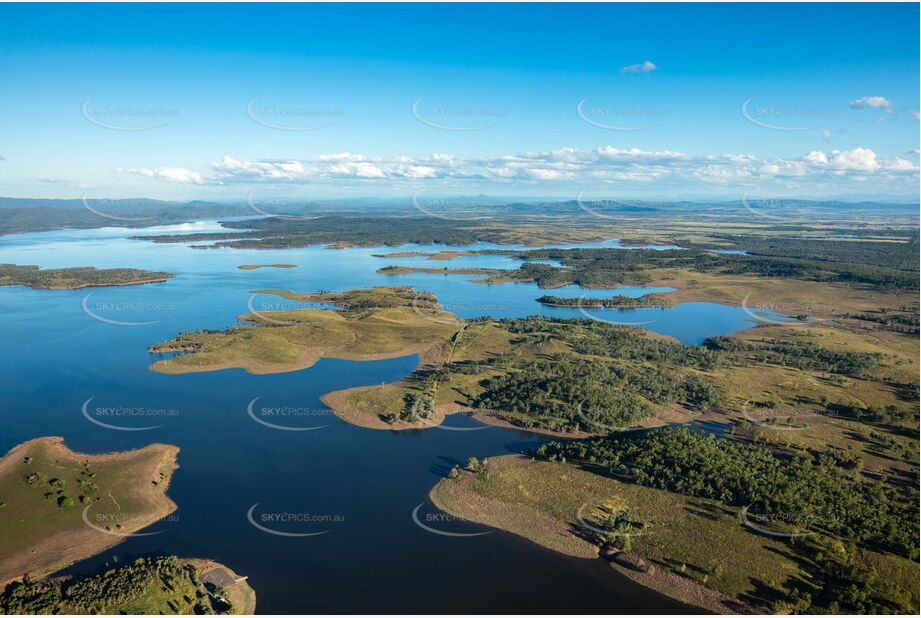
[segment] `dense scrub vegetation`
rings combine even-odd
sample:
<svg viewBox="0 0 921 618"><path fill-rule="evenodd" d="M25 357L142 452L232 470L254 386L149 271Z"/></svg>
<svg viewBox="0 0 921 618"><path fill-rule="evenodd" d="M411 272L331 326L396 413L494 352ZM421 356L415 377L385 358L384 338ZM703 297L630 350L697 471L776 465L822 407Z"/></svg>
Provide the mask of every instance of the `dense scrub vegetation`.
<svg viewBox="0 0 921 618"><path fill-rule="evenodd" d="M200 579L196 569L173 556L163 556L150 558L141 558L128 565L76 581L60 578L34 581L28 578L9 584L0 596L0 614L58 614L170 613L203 614L226 613L231 610L228 600L220 595L212 596Z"/></svg>
<svg viewBox="0 0 921 618"><path fill-rule="evenodd" d="M905 307L900 307L896 309L881 308L877 311L852 314L847 316L856 319L871 322L878 324L886 330L908 334L919 334L919 314L917 308Z"/></svg>
<svg viewBox="0 0 921 618"><path fill-rule="evenodd" d="M809 370L823 371L861 377L870 368L879 363L882 358L880 354L853 352L836 352L815 344L804 342L789 342L776 339L766 339L755 342L743 340L735 337L720 336L709 338L705 341L705 346L712 350L731 352L738 361L746 360L759 364L772 364Z"/></svg>
<svg viewBox="0 0 921 618"><path fill-rule="evenodd" d="M679 402L692 409L703 410L713 405L719 398L717 389L693 375L683 377L677 372L647 366L625 367L610 363L590 362L570 357L548 362L534 362L517 367L512 372L486 381L485 389L473 402L474 407L522 414L528 417L517 424L561 431L603 432L607 429L628 427L653 413L647 401L661 404Z"/></svg>
<svg viewBox="0 0 921 618"><path fill-rule="evenodd" d="M649 415L651 410L612 366L569 360L549 363L532 363L519 367L515 371L487 381L486 389L474 402L474 407L526 415L526 420L520 424L529 427L539 427L559 431L583 430L593 432L603 431L607 427L626 427Z"/></svg>
<svg viewBox="0 0 921 618"><path fill-rule="evenodd" d="M162 281L174 276L170 273L128 268L98 269L91 267L82 267L51 269L42 269L37 266L29 265L0 264L0 286L9 285L20 285L42 289L69 289L96 286L125 285Z"/></svg>
<svg viewBox="0 0 921 618"><path fill-rule="evenodd" d="M754 275L766 277L867 284L882 289L918 289L917 245L893 243L842 243L812 241L814 245L840 246L835 252L845 252L851 244L873 245L872 259L863 260L859 245L847 261L832 261L831 257L818 258L798 257L792 248L769 255L753 254L748 255L720 254L698 249L677 250L623 249L542 249L521 253L520 257L528 260L553 259L568 267L562 269L546 264L525 263L517 273L518 277L536 280L541 287L552 287L568 283L589 287L609 287L615 284L629 282L641 283L648 279L637 275L638 271L660 268L681 268L703 273L731 275ZM799 247L797 239L773 239L778 246L785 246L788 241ZM914 262L908 259L913 247Z"/></svg>
<svg viewBox="0 0 921 618"><path fill-rule="evenodd" d="M276 248L301 247L346 241L350 244L368 246L379 245L398 246L411 243L420 244L442 243L452 245L469 245L479 241L497 241L501 239L501 233L486 226L474 224L464 225L457 221L428 217L414 217L325 216L314 219L296 220L277 218L225 222L223 226L231 230L239 228L239 232L204 233L185 235L138 237L155 242L201 242L216 241L217 245L238 248Z"/></svg>
<svg viewBox="0 0 921 618"><path fill-rule="evenodd" d="M727 241L736 249L745 250L751 255L798 259L817 261L866 265L918 272L919 243L917 233L907 242L878 242L854 239L770 237L751 235L715 235L714 239ZM724 245L688 244L693 248L716 248Z"/></svg>

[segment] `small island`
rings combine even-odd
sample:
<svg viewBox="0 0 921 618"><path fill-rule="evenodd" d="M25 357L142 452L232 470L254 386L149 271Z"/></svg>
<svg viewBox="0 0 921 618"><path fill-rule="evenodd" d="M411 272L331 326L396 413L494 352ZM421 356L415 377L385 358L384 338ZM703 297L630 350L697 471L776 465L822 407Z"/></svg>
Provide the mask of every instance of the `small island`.
<svg viewBox="0 0 921 618"><path fill-rule="evenodd" d="M663 295L657 294L645 294L638 297L619 295L607 298L565 298L548 295L540 296L536 301L546 306L572 308L630 308L653 307L668 307L672 305L671 301Z"/></svg>
<svg viewBox="0 0 921 618"><path fill-rule="evenodd" d="M313 308L261 311L251 307L251 312L238 318L253 326L234 326L222 331L211 330L182 333L170 340L148 347L151 353L187 352L153 363L152 371L173 374L209 371L238 367L255 374L276 373L308 368L324 357L352 360L375 360L423 353L434 345L448 339L457 330L459 322L452 315L437 309L434 296L412 292L412 288L384 286L335 294L327 293L298 294L280 290L258 290L264 294L273 294L289 300L335 306L333 310Z"/></svg>
<svg viewBox="0 0 921 618"><path fill-rule="evenodd" d="M57 290L76 289L91 287L122 286L164 282L175 275L171 273L129 268L98 269L94 267L81 267L50 269L43 269L38 266L32 265L0 264L0 286L8 286L19 285L37 289Z"/></svg>
<svg viewBox="0 0 921 618"><path fill-rule="evenodd" d="M424 257L428 260L443 261L452 260L461 257L475 256L481 253L477 251L444 250L444 251L429 252L419 251L411 251L393 252L385 254L374 254L373 257L382 258L397 258Z"/></svg>
<svg viewBox="0 0 921 618"><path fill-rule="evenodd" d="M511 271L499 269L473 267L461 268L446 268L391 266L386 266L375 271L379 274L389 275L422 274L468 275L503 275Z"/></svg>
<svg viewBox="0 0 921 618"><path fill-rule="evenodd" d="M288 269L295 268L298 266L295 264L279 263L281 264L245 264L238 266L238 269L243 270L254 270L262 268L269 268Z"/></svg>

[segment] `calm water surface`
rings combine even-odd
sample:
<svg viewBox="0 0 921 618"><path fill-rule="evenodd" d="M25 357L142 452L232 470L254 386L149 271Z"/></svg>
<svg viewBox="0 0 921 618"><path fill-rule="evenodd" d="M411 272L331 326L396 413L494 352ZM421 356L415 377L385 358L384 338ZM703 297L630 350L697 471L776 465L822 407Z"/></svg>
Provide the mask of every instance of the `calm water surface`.
<svg viewBox="0 0 921 618"><path fill-rule="evenodd" d="M462 277L438 275L381 276L375 270L389 264L515 268L518 261L502 256L473 257L447 262L373 257L395 251L451 249L443 246L327 250L320 247L271 251L193 250L182 244L159 245L126 239L137 231L111 228L26 234L0 238L0 262L59 267L86 265L169 270L178 276L164 284L68 291L45 291L14 287L0 288L0 312L6 317L0 353L9 360L0 376L4 402L0 416L0 449L5 450L29 438L60 434L75 451L99 452L136 448L152 442L176 444L182 449L169 494L180 507L173 517L149 528L155 535L128 539L112 550L73 566L69 572L86 572L154 551L213 558L248 576L258 593L260 613L363 612L517 612L618 613L683 612L689 608L630 583L600 561L576 560L549 552L515 537L469 523L446 520L427 501L428 490L454 465L476 457L522 452L539 444L542 438L522 431L485 427L466 417L450 417L445 425L474 431L429 430L390 432L360 429L338 420L318 399L330 390L395 381L411 372L419 360L414 356L366 363L324 359L308 370L260 377L237 370L175 376L150 373L147 346L189 329L227 327L252 304L278 302L275 297L250 294L253 289L342 290L382 284L408 285L437 294L447 308L463 317L547 315L580 316L578 310L545 308L533 300L547 292L531 284L481 285ZM753 324L741 309L706 303L689 303L670 309L606 310L594 312L605 320L637 324L691 344ZM80 408L90 399L90 407L170 410L157 418L115 417L105 421L129 427L159 426L147 431L116 431L89 422ZM272 421L289 427L323 427L309 431L281 431L257 424L246 411L252 405L295 410ZM415 526L411 514L421 504L417 517L429 526L455 533L491 533L468 537L438 536ZM214 221L157 228L158 233L219 230ZM669 291L665 288L632 287L590 292L591 297ZM257 530L246 518L252 508L253 519L284 533L324 533L307 537L276 536ZM238 270L240 263L297 263L295 269ZM579 297L584 291L570 287L553 293Z"/></svg>

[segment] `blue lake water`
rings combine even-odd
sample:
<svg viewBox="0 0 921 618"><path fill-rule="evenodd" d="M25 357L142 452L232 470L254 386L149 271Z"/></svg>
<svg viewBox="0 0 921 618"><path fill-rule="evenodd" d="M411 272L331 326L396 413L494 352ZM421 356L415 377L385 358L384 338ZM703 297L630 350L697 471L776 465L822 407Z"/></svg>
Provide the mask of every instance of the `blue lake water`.
<svg viewBox="0 0 921 618"><path fill-rule="evenodd" d="M474 431L427 430L391 432L360 429L338 420L318 399L323 393L341 388L390 382L411 373L419 359L413 356L367 363L324 359L308 370L260 377L237 370L175 376L150 373L147 346L189 329L227 327L252 304L277 301L277 297L250 295L255 288L283 288L297 291L338 290L397 283L436 293L445 307L463 317L547 315L567 317L583 315L576 309L545 308L533 300L548 292L530 284L481 285L460 276L431 275L383 276L374 271L387 264L421 264L418 258L377 258L372 255L396 251L452 249L447 246L269 250L194 250L185 245L128 240L137 230L70 230L0 237L0 262L59 267L86 265L168 270L178 276L163 284L65 291L0 287L0 311L5 318L0 353L7 361L0 380L5 403L0 411L0 448L4 451L27 439L60 434L75 451L100 452L136 448L155 441L180 446L179 465L168 493L180 507L173 518L150 527L157 535L131 538L106 553L73 566L69 572L85 572L154 551L217 559L249 577L258 594L260 613L425 612L625 613L682 612L689 608L637 586L611 570L604 562L566 558L499 531L475 537L447 537L425 531L412 522L414 508L428 525L456 533L490 532L479 525L446 520L427 502L427 492L456 462L532 449L543 439L527 432L482 426L467 417L451 416L445 425ZM740 308L689 302L670 309L602 310L589 313L605 320L634 323L692 344L754 324ZM84 406L170 411L170 415L110 417L105 421L127 427L158 426L146 431L117 431L88 421L81 410ZM321 427L310 431L281 431L251 420L246 407L255 399L258 405L299 411L272 421L290 427ZM271 525L284 532L325 534L307 537L278 536L257 530L246 517L250 509L265 522L280 514L300 514L296 520ZM519 261L501 255L422 264L515 268ZM591 297L669 291L662 288L632 287L588 292ZM159 232L219 230L214 222L158 227ZM295 263L298 268L243 271L235 267L248 263ZM587 292L573 287L551 293L578 297Z"/></svg>

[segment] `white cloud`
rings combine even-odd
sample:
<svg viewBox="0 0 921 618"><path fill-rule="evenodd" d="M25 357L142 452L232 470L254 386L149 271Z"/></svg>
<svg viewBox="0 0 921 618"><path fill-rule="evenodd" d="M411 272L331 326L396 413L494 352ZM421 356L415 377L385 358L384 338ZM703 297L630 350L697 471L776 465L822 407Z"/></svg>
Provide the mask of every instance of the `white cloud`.
<svg viewBox="0 0 921 618"><path fill-rule="evenodd" d="M833 151L833 155L829 161L829 166L837 170L851 170L871 172L880 168L880 164L877 160L875 152L869 149L857 147L849 151Z"/></svg>
<svg viewBox="0 0 921 618"><path fill-rule="evenodd" d="M827 155L823 152L819 151L811 151L803 158L809 162L818 165L824 165L828 163L828 159Z"/></svg>
<svg viewBox="0 0 921 618"><path fill-rule="evenodd" d="M151 178L161 179L168 182L202 184L206 183L201 174L184 168L167 166L149 169L147 168L131 168L124 170L116 170Z"/></svg>
<svg viewBox="0 0 921 618"><path fill-rule="evenodd" d="M355 162L362 161L366 158L361 154L355 154L345 152L343 153L318 155L315 160L322 161L350 161Z"/></svg>
<svg viewBox="0 0 921 618"><path fill-rule="evenodd" d="M651 187L664 191L685 192L723 186L726 193L755 182L788 188L792 182L800 189L811 185L824 191L840 191L849 183L876 182L881 189L895 187L902 191L915 190L908 185L919 176L917 165L905 158L880 156L871 149L862 147L831 151L813 150L796 157L761 158L745 153L697 155L668 149L654 150L607 145L592 149L564 148L482 157L463 157L441 153L428 156L372 156L349 152L318 155L301 160L238 160L228 155L210 165L210 175L176 167L126 170L134 173L167 181L203 184L327 185L341 187L357 182L372 183L383 190L398 187L413 187L436 181L456 188L479 186L481 190L515 190L550 183L568 189L617 183L626 189L644 191Z"/></svg>
<svg viewBox="0 0 921 618"><path fill-rule="evenodd" d="M421 179L430 178L435 178L438 176L437 171L434 167L421 165L410 165L400 170L400 173L409 178Z"/></svg>
<svg viewBox="0 0 921 618"><path fill-rule="evenodd" d="M237 160L226 154L220 162L215 162L210 165L219 179L236 180L242 179L263 180L276 180L280 181L297 179L305 177L305 170L301 162L293 160L285 161L267 161Z"/></svg>
<svg viewBox="0 0 921 618"><path fill-rule="evenodd" d="M341 177L350 177L371 179L378 178L386 178L385 173L376 165L372 163L364 161L345 161L328 166L327 170L331 175Z"/></svg>
<svg viewBox="0 0 921 618"><path fill-rule="evenodd" d="M563 174L557 170L538 168L530 168L525 171L528 176L537 180L558 180L563 178Z"/></svg>
<svg viewBox="0 0 921 618"><path fill-rule="evenodd" d="M854 109L871 108L878 109L882 109L888 112L892 112L892 105L890 101L884 97L880 96L865 96L849 102L849 106Z"/></svg>
<svg viewBox="0 0 921 618"><path fill-rule="evenodd" d="M655 64L648 60L647 60L642 63L625 66L620 69L620 74L637 73L646 73L654 71L658 68Z"/></svg>
<svg viewBox="0 0 921 618"><path fill-rule="evenodd" d="M916 172L919 170L919 166L908 160L897 157L888 161L884 165L885 169L900 172Z"/></svg>

